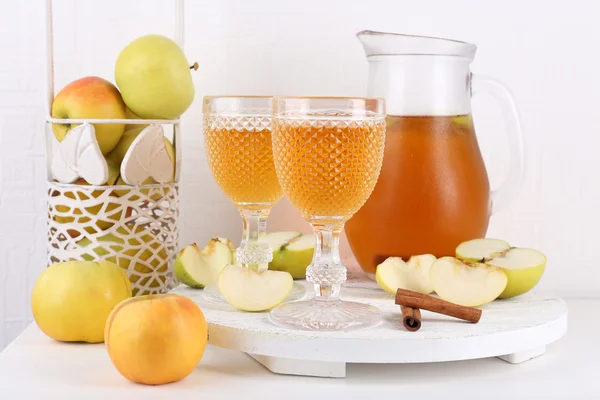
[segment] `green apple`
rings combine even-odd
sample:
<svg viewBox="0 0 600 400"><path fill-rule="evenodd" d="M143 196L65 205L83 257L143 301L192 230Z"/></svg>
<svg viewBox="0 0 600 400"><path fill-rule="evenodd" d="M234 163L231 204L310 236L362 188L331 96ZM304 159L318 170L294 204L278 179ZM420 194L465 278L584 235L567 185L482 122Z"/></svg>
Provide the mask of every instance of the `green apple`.
<svg viewBox="0 0 600 400"><path fill-rule="evenodd" d="M216 282L223 268L233 262L233 255L235 250L232 244L228 239L220 238L212 238L205 246L202 251L195 243L186 247L180 251L175 260L174 271L175 277L181 282L191 287L198 288L203 288L207 285Z"/></svg>
<svg viewBox="0 0 600 400"><path fill-rule="evenodd" d="M468 261L477 261L488 265L502 268L508 277L508 283L504 291L500 294L499 298L508 298L520 295L529 291L536 286L545 271L546 261L546 256L540 252L532 249L511 247L508 243L495 239L476 239L462 243L456 248L456 257Z"/></svg>
<svg viewBox="0 0 600 400"><path fill-rule="evenodd" d="M293 278L288 272L267 270L260 272L250 268L246 268L234 265L227 265L222 271L218 279L219 290L225 300L231 305L239 310L255 312L268 310L280 304L288 297L292 290L293 284Z"/></svg>
<svg viewBox="0 0 600 400"><path fill-rule="evenodd" d="M139 38L130 43L121 51L116 62L115 71L115 79L127 107L136 115L146 119L173 119L178 117L186 111L194 99L195 91L190 70L190 66L182 50L172 39L159 35L148 35Z"/></svg>
<svg viewBox="0 0 600 400"><path fill-rule="evenodd" d="M74 119L88 118L107 119L122 119L126 117L126 108L118 89L111 83L99 77L89 76L72 82L63 88L56 96L52 104L52 117L63 119L69 118ZM94 124L96 138L103 154L107 154L116 146L124 132L124 124ZM54 134L58 141L62 141L75 124L53 124L52 129Z"/></svg>
<svg viewBox="0 0 600 400"><path fill-rule="evenodd" d="M436 261L436 257L430 254L412 256L406 263L399 257L390 257L376 267L376 280L380 287L387 292L393 294L400 288L426 294L432 293L433 289L429 276L431 265Z"/></svg>
<svg viewBox="0 0 600 400"><path fill-rule="evenodd" d="M312 260L314 252L314 234L302 234L298 232L284 231L282 232L274 232L267 234L266 239L273 251L273 259L269 264L269 269L273 270L289 272L294 279L305 279L306 271Z"/></svg>
<svg viewBox="0 0 600 400"><path fill-rule="evenodd" d="M432 265L430 269L430 280L434 290L443 299L461 305L474 307L488 303L494 300L503 292L507 285L508 279L506 273L501 268L480 263L465 263L453 257L443 257L436 260Z"/></svg>

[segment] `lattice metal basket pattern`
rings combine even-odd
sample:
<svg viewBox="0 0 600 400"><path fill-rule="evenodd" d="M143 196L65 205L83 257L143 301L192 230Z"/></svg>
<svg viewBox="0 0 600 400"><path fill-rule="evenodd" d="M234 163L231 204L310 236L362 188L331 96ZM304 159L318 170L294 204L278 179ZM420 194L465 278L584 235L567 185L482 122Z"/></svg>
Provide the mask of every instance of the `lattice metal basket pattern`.
<svg viewBox="0 0 600 400"><path fill-rule="evenodd" d="M94 186L48 182L48 264L72 260L110 260L125 269L131 281L134 295L164 293L175 285L172 269L178 247L179 229L179 189L177 183L130 186Z"/></svg>

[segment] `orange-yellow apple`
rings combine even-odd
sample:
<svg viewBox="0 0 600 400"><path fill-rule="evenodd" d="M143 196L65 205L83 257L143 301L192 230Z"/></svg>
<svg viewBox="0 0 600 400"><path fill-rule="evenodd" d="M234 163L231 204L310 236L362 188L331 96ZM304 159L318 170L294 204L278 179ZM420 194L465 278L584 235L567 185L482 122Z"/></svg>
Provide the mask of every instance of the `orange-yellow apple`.
<svg viewBox="0 0 600 400"><path fill-rule="evenodd" d="M118 89L111 83L99 77L89 76L77 80L64 87L56 96L52 105L52 117L64 119L68 118L77 119L84 118L107 119L126 119L126 108ZM125 129L124 124L94 124L95 134L103 155L109 153L118 143ZM58 141L62 141L69 131L76 125L70 124L53 124L53 132Z"/></svg>
<svg viewBox="0 0 600 400"><path fill-rule="evenodd" d="M105 329L105 344L113 364L124 377L134 382L151 385L158 385L178 381L189 375L201 360L208 339L207 324L203 314L196 304L187 297L174 294L137 296L124 301L116 306L108 318Z"/></svg>

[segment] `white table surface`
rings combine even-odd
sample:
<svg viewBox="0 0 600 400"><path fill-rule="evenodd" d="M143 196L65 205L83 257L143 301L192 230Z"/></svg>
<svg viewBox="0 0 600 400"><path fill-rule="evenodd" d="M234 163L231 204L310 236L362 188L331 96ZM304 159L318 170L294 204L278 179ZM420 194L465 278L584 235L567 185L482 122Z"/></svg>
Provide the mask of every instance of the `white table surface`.
<svg viewBox="0 0 600 400"><path fill-rule="evenodd" d="M243 400L250 399L381 399L385 396L390 399L538 399L600 399L600 299L594 300L567 300L569 311L569 325L567 335L549 347L545 355L518 365L512 365L497 359L487 359L429 364L403 364L389 365L349 364L346 379L297 377L272 374L248 356L239 352L208 346L201 363L189 377L177 383L154 387L135 384L124 379L112 365L103 345L60 343L47 338L34 323L0 354L0 399L64 399L75 398L130 399L143 398Z"/></svg>

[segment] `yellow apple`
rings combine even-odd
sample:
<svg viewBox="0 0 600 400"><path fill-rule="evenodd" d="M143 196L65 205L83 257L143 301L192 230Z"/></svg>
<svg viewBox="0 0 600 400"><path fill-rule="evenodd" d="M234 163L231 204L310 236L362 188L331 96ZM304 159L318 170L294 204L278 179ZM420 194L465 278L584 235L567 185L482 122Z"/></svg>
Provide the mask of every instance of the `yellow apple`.
<svg viewBox="0 0 600 400"><path fill-rule="evenodd" d="M132 295L130 283L124 271L116 265L107 261L92 262L84 261L70 261L54 264L46 268L38 278L34 286L31 297L31 301L33 316L40 329L47 335L57 340L70 342L77 341L95 343L104 341L104 329L105 323L111 311L118 303Z"/></svg>
<svg viewBox="0 0 600 400"><path fill-rule="evenodd" d="M196 367L201 360L208 340L207 324L203 313L193 301L186 297L175 294L141 296L126 300L117 305L108 318L105 329L105 344L111 360L119 372L126 378L134 382L151 385L158 385L178 381L189 375Z"/></svg>
<svg viewBox="0 0 600 400"><path fill-rule="evenodd" d="M190 70L190 66L182 50L172 39L159 35L148 35L139 38L127 45L121 52L118 57L115 68L115 79L127 106L134 114L146 119L173 119L178 117L186 111L194 99L195 91Z"/></svg>
<svg viewBox="0 0 600 400"><path fill-rule="evenodd" d="M111 83L99 77L89 76L72 82L63 88L55 97L52 106L52 117L63 119L69 118L76 119L84 118L107 119L121 119L126 118L126 108L118 89ZM97 141L103 154L109 153L118 143L124 131L124 124L94 124ZM75 125L71 124L52 124L53 133L60 142Z"/></svg>

